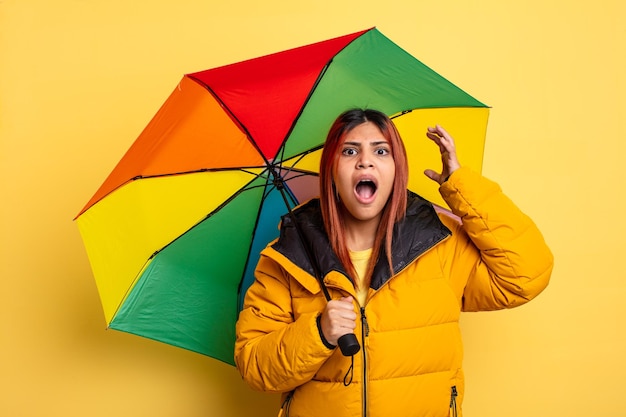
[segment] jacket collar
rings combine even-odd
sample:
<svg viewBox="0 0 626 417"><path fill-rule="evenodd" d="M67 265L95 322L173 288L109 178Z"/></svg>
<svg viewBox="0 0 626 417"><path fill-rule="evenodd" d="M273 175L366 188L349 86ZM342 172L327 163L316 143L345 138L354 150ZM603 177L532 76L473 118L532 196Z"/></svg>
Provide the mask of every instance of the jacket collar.
<svg viewBox="0 0 626 417"><path fill-rule="evenodd" d="M292 214L283 215L279 238L271 247L298 267L314 277L318 274L324 278L333 271L348 276L334 252L330 248L330 243L323 224L319 199L316 198L293 210ZM441 222L432 204L416 194L409 191L406 217L394 226L392 249L393 270L396 275L422 254L450 235L452 233ZM371 285L372 289L378 289L392 277L386 255L383 250L374 269ZM316 264L312 264L311 259L317 260ZM299 227L294 224L296 220Z"/></svg>

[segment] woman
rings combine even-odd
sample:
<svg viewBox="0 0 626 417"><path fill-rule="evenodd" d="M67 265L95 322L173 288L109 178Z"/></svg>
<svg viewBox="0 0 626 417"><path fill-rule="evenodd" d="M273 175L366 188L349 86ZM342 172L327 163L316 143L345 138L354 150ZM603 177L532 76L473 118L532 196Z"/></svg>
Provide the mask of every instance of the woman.
<svg viewBox="0 0 626 417"><path fill-rule="evenodd" d="M459 165L452 137L442 127L429 128L426 134L440 149L443 165L441 174L429 169L424 174L440 184L440 193L460 220L436 211L430 203L407 190L408 166L403 143L392 121L379 111L354 109L340 115L331 128L323 151L320 170L321 196L299 207L294 213L300 231L295 229L292 217L283 218L280 237L263 251L257 267L255 283L249 288L237 325L235 360L244 380L257 390L283 393L282 414L292 416L435 416L460 415L464 391L462 367L462 343L458 320L461 311L480 311L515 307L532 299L546 287L552 269L553 257L536 226L501 191L496 184ZM362 349L353 356L345 357L336 347L341 336L355 332ZM313 272L320 272L332 300L327 302ZM310 250L302 245L302 234Z"/></svg>

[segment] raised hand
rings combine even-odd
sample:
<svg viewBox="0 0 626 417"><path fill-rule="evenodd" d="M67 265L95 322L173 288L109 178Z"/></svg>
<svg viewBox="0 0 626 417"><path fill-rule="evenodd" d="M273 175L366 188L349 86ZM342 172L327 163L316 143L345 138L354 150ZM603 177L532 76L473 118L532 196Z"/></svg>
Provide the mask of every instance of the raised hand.
<svg viewBox="0 0 626 417"><path fill-rule="evenodd" d="M434 127L429 127L427 130L426 136L438 145L441 154L442 166L441 174L431 169L424 170L426 176L440 184L446 181L449 176L456 170L461 167L457 157L454 140L446 130L438 124Z"/></svg>

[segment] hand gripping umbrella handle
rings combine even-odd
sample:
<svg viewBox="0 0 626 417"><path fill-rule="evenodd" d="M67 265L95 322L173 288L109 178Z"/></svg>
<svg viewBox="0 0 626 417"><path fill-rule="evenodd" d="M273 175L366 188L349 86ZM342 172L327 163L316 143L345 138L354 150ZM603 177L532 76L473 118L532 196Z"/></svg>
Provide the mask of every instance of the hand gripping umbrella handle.
<svg viewBox="0 0 626 417"><path fill-rule="evenodd" d="M360 345L354 333L347 333L340 337L337 342L339 347L341 351L344 356L352 356L357 353L358 353L360 349ZM330 294L329 294L324 282L320 277L318 280L327 301L331 300Z"/></svg>
<svg viewBox="0 0 626 417"><path fill-rule="evenodd" d="M340 337L337 342L339 347L341 351L344 356L352 356L357 353L358 353L360 349L360 345L354 333L347 333ZM322 290L327 301L330 301L331 299L330 295L323 280L320 275L316 272L317 277Z"/></svg>

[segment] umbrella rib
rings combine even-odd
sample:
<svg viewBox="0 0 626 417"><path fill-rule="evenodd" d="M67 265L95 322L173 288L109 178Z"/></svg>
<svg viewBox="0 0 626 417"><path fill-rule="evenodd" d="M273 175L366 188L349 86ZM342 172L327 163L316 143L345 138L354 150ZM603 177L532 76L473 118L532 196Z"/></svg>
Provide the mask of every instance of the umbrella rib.
<svg viewBox="0 0 626 417"><path fill-rule="evenodd" d="M466 109L486 108L490 108L490 106L481 105L469 106L471 105L457 106L445 106L439 105L441 106L419 107L414 108L410 109L404 110L388 117L392 120L413 112L414 110L435 109L449 109L453 108Z"/></svg>
<svg viewBox="0 0 626 417"><path fill-rule="evenodd" d="M359 36L353 39L345 45L331 57L321 70L313 85L304 101L285 136L279 149L282 149L282 152L284 152L284 147L288 138L289 138L303 112L322 79L328 70L333 61L335 56L336 56L340 53L346 48L366 33L374 29L375 28L371 28Z"/></svg>
<svg viewBox="0 0 626 417"><path fill-rule="evenodd" d="M211 94L224 110L239 127L245 134L249 141L263 159L268 166L270 163L262 151L259 147L246 127L241 121L219 96L210 86L196 77L188 74L187 76L192 79L199 84L205 87L210 94Z"/></svg>
<svg viewBox="0 0 626 417"><path fill-rule="evenodd" d="M250 170L254 168L265 168L260 166L251 166L245 167L241 167L229 168L201 168L187 171L183 171L168 173L158 174L142 175L138 175L128 180L125 184L136 180L156 178L172 176L192 174L197 173L212 172L235 171L242 171L253 175L260 176Z"/></svg>
<svg viewBox="0 0 626 417"><path fill-rule="evenodd" d="M117 315L119 311L125 303L128 297L132 291L135 287L136 282L140 279L142 273L146 268L152 258L153 259L161 250L157 250L150 256L146 260L140 268L124 293L124 295L119 303L116 307L113 313L112 317L111 322L107 323L107 328L111 328L110 327L113 321Z"/></svg>
<svg viewBox="0 0 626 417"><path fill-rule="evenodd" d="M262 176L262 175L249 170L255 168L266 168L263 166L250 166L248 167L224 168L201 168L193 170L159 174L143 175L137 175L125 181L109 191L106 195L94 202L90 207L83 211L87 212L89 210L98 203L103 200L106 196L123 187L126 185L138 180L145 179L150 179L173 176L184 175L207 172L237 171L241 171L257 177ZM75 220L84 213L80 212L74 219Z"/></svg>
<svg viewBox="0 0 626 417"><path fill-rule="evenodd" d="M322 144L320 146L313 148L310 149L298 155L298 159L293 163L289 169L289 172L293 170L298 170L300 169L295 168L295 167L304 157L323 148ZM304 172L304 170L300 170L300 171ZM307 172L309 172L310 171L305 171Z"/></svg>
<svg viewBox="0 0 626 417"><path fill-rule="evenodd" d="M389 117L389 118L393 120L393 119L398 118L404 115L412 112L413 110L414 109L410 109L408 110L404 110L399 113Z"/></svg>
<svg viewBox="0 0 626 417"><path fill-rule="evenodd" d="M294 118L288 131L283 139L276 156L282 152L284 156L284 150L287 140L290 136L294 129L298 121L311 98L329 67L333 60L332 57L324 66L317 77L313 85L299 110L297 115Z"/></svg>
<svg viewBox="0 0 626 417"><path fill-rule="evenodd" d="M252 249L254 245L254 231L256 231L260 220L262 208L264 204L266 199L273 188L268 191L269 179L269 175L264 178L266 179L265 183L251 187L248 189L260 188L260 187L264 188L264 189L260 204L259 209L256 216L255 223L253 229L252 237L248 247L246 259L244 263L244 267L241 280L239 280L237 292L238 296L238 305L241 306L243 305L243 301L241 293L242 288L244 281L245 276L252 253Z"/></svg>
<svg viewBox="0 0 626 417"><path fill-rule="evenodd" d="M240 194L245 191L264 186L264 185L248 187L249 185L263 175L257 174L253 174L257 176L234 193L227 199L205 216L195 223L185 231L161 248L154 251L145 261L137 273L126 291L122 300L116 308L113 317L115 317L124 303L137 282L141 277L147 266L157 255L177 241L201 223L213 215L227 205ZM111 326L109 322L107 326Z"/></svg>
<svg viewBox="0 0 626 417"><path fill-rule="evenodd" d="M185 231L166 245L159 249L154 252L148 259L148 261L152 259L161 252L178 240L201 223L209 218L219 211L228 204L241 193L248 190L260 187L261 186L257 186L249 187L247 186L255 180L253 179L234 193L227 199L210 212L195 223Z"/></svg>
<svg viewBox="0 0 626 417"><path fill-rule="evenodd" d="M314 171L306 170L295 167L303 158L312 153L322 148L322 146L312 148L298 155L298 157L294 163L286 169L286 174L290 174L292 172L299 172L303 175L311 174L318 175L318 173ZM284 155L281 154L281 158L277 158L282 162L278 164L274 164L273 166L278 166L282 170L284 165L282 164ZM282 153L284 154L284 148L282 148Z"/></svg>

